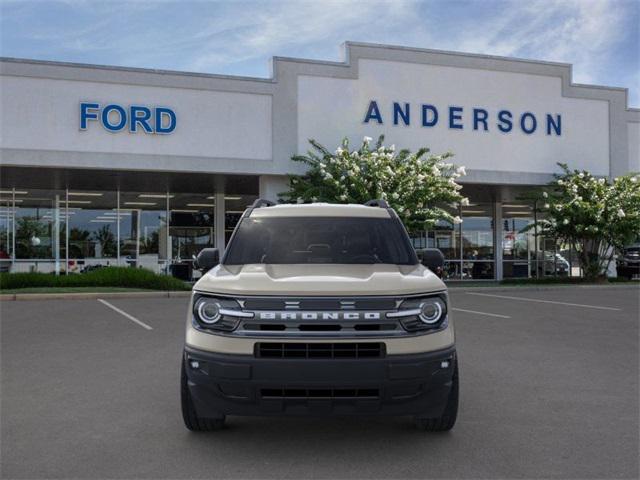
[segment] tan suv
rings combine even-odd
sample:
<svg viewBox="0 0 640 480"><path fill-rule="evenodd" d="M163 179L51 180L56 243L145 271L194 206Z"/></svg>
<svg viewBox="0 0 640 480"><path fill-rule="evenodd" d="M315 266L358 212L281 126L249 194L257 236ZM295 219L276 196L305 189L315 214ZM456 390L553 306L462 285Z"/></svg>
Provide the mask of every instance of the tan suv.
<svg viewBox="0 0 640 480"><path fill-rule="evenodd" d="M278 205L260 199L245 211L220 262L217 249L205 249L197 256L198 267L207 273L195 284L188 315L181 381L182 414L189 430L213 430L221 427L228 415L413 415L419 428L432 431L451 430L456 420L458 404L458 367L447 290L434 271L441 270L442 258L425 251L421 263L397 214L381 199L362 205L342 205L324 204Z"/></svg>

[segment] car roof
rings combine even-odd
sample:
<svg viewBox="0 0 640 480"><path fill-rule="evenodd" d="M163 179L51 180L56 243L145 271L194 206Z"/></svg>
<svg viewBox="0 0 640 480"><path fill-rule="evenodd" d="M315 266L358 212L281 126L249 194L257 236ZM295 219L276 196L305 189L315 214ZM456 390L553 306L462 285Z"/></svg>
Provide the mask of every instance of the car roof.
<svg viewBox="0 0 640 480"><path fill-rule="evenodd" d="M388 209L384 208L354 204L309 203L311 204L283 204L253 209L250 215L251 218L276 217L355 217L378 218L390 218L391 216Z"/></svg>

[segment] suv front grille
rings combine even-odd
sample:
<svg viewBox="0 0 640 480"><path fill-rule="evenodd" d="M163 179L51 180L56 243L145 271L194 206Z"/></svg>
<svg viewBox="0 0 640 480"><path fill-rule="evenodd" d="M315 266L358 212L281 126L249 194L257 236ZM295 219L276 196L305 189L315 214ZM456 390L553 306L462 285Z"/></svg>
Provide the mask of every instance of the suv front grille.
<svg viewBox="0 0 640 480"><path fill-rule="evenodd" d="M395 298L325 298L302 297L296 298L292 297L282 298L277 298L259 297L257 298L248 298L244 299L244 308L248 310L289 310L312 311L369 310L394 310L397 306Z"/></svg>
<svg viewBox="0 0 640 480"><path fill-rule="evenodd" d="M255 355L260 358L311 359L348 359L371 358L381 358L385 356L385 352L384 343L371 343L367 342L351 343L318 343L262 342L256 344L255 351Z"/></svg>
<svg viewBox="0 0 640 480"><path fill-rule="evenodd" d="M369 398L379 398L380 394L379 389L372 388L370 389L353 389L343 388L327 389L305 388L265 388L260 391L262 398L273 399L351 399L356 398L360 399Z"/></svg>

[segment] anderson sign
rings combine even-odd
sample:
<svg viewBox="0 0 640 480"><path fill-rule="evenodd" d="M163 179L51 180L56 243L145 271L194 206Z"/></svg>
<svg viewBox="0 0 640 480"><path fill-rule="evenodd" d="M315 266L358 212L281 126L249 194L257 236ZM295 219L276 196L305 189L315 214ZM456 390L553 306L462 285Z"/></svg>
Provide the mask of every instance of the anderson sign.
<svg viewBox="0 0 640 480"><path fill-rule="evenodd" d="M517 113L504 109L493 112L481 107L466 108L462 106L454 106L440 107L430 104L413 105L409 103L393 102L388 110L379 106L377 100L371 100L365 113L363 123L384 125L386 120L394 125L402 125L409 126L414 122L426 128L435 127L440 121L450 129L481 131L489 131L496 130L503 133L509 133L517 129L528 135L540 133L550 136L562 136L562 116L557 113L547 113L543 115L537 115L528 111Z"/></svg>

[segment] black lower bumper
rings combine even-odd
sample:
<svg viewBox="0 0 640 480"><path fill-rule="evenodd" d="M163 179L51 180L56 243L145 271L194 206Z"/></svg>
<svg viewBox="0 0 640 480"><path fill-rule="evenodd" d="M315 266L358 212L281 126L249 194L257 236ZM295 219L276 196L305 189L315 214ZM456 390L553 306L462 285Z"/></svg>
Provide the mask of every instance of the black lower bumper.
<svg viewBox="0 0 640 480"><path fill-rule="evenodd" d="M455 348L421 354L395 355L381 358L341 359L277 359L240 355L221 355L186 348L183 360L190 394L199 417L212 418L227 415L415 415L435 418L442 414L451 388L456 355Z"/></svg>
<svg viewBox="0 0 640 480"><path fill-rule="evenodd" d="M616 270L618 277L631 277L635 275L640 275L640 262L636 263L632 263L624 265L625 264L616 264Z"/></svg>

